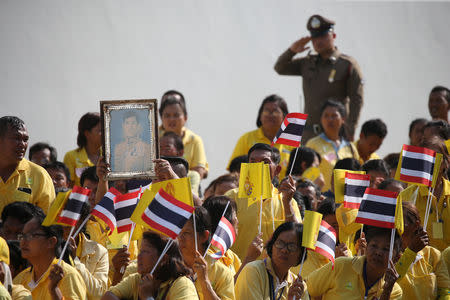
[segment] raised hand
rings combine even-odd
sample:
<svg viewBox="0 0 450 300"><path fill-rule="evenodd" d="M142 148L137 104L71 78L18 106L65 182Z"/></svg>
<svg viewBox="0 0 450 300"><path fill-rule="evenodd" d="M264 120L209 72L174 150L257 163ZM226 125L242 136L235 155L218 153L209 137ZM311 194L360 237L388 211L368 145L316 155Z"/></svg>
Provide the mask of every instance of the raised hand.
<svg viewBox="0 0 450 300"><path fill-rule="evenodd" d="M309 49L311 47L306 47L306 45L311 39L311 37L307 36L306 37L302 37L302 38L296 41L290 46L290 50L296 53L300 53L304 51Z"/></svg>

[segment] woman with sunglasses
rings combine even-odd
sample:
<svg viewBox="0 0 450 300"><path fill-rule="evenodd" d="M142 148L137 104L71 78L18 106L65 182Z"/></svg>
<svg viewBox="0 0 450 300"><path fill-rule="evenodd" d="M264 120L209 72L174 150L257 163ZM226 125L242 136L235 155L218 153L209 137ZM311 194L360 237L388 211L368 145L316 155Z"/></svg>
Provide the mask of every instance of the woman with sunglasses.
<svg viewBox="0 0 450 300"><path fill-rule="evenodd" d="M306 286L301 277L297 278L297 276L290 271L290 268L298 265L301 261L305 248L301 246L302 242L303 225L298 223L290 222L286 222L279 226L275 231L266 246L268 258L251 262L244 267L237 279L235 287L236 299L255 300L283 300L296 298L297 299L308 299L305 292Z"/></svg>
<svg viewBox="0 0 450 300"><path fill-rule="evenodd" d="M63 231L62 227L58 225L46 226L41 225L45 217L43 214L34 217L26 223L23 229L23 233L19 235L19 239L22 257L28 260L31 266L20 273L14 278L13 283L22 285L31 292L33 299L86 299L86 287L82 278L76 269L63 261L58 264L58 258L61 254Z"/></svg>

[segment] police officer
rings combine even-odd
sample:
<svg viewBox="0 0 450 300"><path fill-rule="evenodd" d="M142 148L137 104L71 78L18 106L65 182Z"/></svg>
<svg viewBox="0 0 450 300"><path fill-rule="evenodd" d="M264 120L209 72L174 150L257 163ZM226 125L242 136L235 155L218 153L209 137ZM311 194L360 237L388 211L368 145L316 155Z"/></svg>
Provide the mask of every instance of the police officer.
<svg viewBox="0 0 450 300"><path fill-rule="evenodd" d="M306 143L308 139L320 134L320 110L325 101L329 99L340 101L345 105L348 113L346 123L347 139L353 140L355 128L357 124L361 108L363 104L363 82L360 68L355 59L339 52L334 43L336 36L334 29L335 22L318 15L312 15L307 22L307 28L310 32L310 36L304 37L293 43L278 59L274 68L279 75L297 75L302 76L305 102L304 110L309 116L303 133L302 144ZM309 52L307 56L294 59L295 55L310 48L306 46L310 40L316 53Z"/></svg>

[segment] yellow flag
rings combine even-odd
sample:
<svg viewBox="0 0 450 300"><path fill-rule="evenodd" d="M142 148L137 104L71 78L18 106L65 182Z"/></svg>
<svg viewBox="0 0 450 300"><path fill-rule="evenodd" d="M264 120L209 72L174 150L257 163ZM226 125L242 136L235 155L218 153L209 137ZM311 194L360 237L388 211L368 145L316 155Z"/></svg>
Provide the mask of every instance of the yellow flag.
<svg viewBox="0 0 450 300"><path fill-rule="evenodd" d="M248 198L248 204L249 206L256 202L260 200L262 195L263 199L271 198L272 194L272 187L271 183L269 165L267 165L262 162L258 163L245 163L241 164L241 168L239 184L238 198Z"/></svg>
<svg viewBox="0 0 450 300"><path fill-rule="evenodd" d="M117 226L112 233L107 237L106 246L107 249L122 249L123 247L128 245L129 237L129 232L128 231L120 233L117 232Z"/></svg>
<svg viewBox="0 0 450 300"><path fill-rule="evenodd" d="M432 186L430 187L434 188L435 187L437 182L440 169L443 158L443 155L440 153L436 153L435 161L434 166L432 181Z"/></svg>
<svg viewBox="0 0 450 300"><path fill-rule="evenodd" d="M404 231L403 208L402 210L402 196L401 198L399 194L397 197L397 201L395 215L395 227L400 235L402 235Z"/></svg>
<svg viewBox="0 0 450 300"><path fill-rule="evenodd" d="M187 204L194 207L190 181L189 178L181 178L179 179L175 179L154 183L150 187L150 188L143 193L141 198L136 207L130 219L137 224L141 225L146 228L150 228L148 224L141 219L142 215L156 195L161 188L166 192L171 195L178 200Z"/></svg>
<svg viewBox="0 0 450 300"><path fill-rule="evenodd" d="M306 210L303 221L303 227L302 246L314 250L315 246L317 240L321 222L322 220L322 214L312 211Z"/></svg>
<svg viewBox="0 0 450 300"><path fill-rule="evenodd" d="M364 171L355 171L340 169L336 169L333 171L334 181L334 186L335 202L338 203L343 203L344 199L345 187L345 174L346 172L354 174L366 174L366 172Z"/></svg>
<svg viewBox="0 0 450 300"><path fill-rule="evenodd" d="M49 209L47 214L42 224L44 226L49 226L53 225L58 224L56 221L61 211L65 205L71 192L71 190L70 190L66 192L60 192L58 193L56 198L53 202Z"/></svg>

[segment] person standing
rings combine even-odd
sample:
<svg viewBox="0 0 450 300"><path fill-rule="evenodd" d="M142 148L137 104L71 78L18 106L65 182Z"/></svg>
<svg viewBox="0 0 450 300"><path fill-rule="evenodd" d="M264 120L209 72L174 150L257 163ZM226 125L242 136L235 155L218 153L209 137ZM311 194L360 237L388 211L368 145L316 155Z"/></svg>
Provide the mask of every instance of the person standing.
<svg viewBox="0 0 450 300"><path fill-rule="evenodd" d="M303 91L305 100L304 111L308 116L301 143L305 143L310 139L320 133L320 109L327 99L333 99L343 103L348 113L348 118L346 124L349 141L352 141L363 103L363 82L361 70L355 59L339 51L335 45L336 34L334 30L335 22L318 15L312 15L307 22L307 28L310 32L310 36L303 37L292 44L278 59L274 67L275 71L281 75L297 75L303 77ZM306 46L310 40L316 53L310 52L304 57L294 59L295 55L310 48Z"/></svg>

